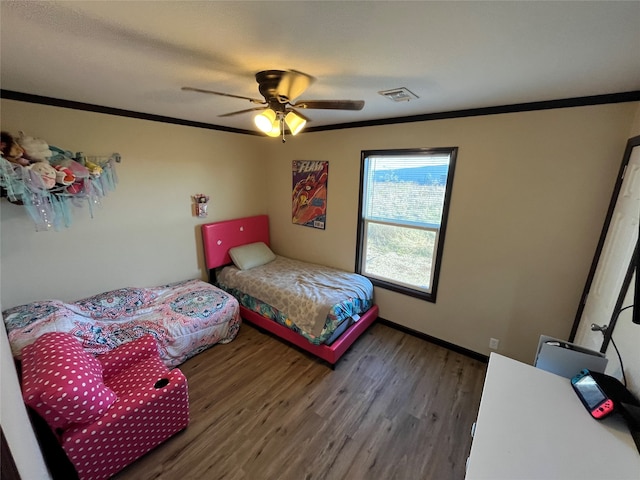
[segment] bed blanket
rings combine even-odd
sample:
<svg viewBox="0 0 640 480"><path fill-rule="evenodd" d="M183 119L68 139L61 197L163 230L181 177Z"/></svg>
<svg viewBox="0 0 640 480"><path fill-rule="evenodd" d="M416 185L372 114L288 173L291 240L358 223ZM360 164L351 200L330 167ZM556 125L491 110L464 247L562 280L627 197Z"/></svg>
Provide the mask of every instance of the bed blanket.
<svg viewBox="0 0 640 480"><path fill-rule="evenodd" d="M227 343L234 339L238 332L240 324L239 303L233 296L214 286L199 280L188 281L150 288L124 288L104 293L71 303L54 300L39 301L9 309L2 312L13 356L19 360L24 347L46 332L68 332L81 339L84 349L95 355L103 354L122 344L149 334L155 336L162 359L167 366L172 367L177 365L217 343Z"/></svg>
<svg viewBox="0 0 640 480"><path fill-rule="evenodd" d="M275 260L264 265L247 270L240 270L232 266L223 268L218 277L218 282L221 286L239 290L286 313L298 327L316 337L320 335L332 307L348 299L356 299L369 300L373 298L373 286L366 277L356 274L276 255Z"/></svg>

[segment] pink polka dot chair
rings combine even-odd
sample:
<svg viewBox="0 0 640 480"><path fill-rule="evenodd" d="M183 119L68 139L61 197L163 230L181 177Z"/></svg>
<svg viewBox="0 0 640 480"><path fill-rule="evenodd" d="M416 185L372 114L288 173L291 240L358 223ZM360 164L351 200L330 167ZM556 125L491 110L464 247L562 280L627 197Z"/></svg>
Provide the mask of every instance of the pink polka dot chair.
<svg viewBox="0 0 640 480"><path fill-rule="evenodd" d="M189 422L189 409L187 380L179 369L169 370L161 360L154 336L147 335L96 357L85 351L80 341L71 334L57 332L44 334L24 349L22 363L22 381L23 399L51 428L76 471L80 480L96 480L107 479L187 426Z"/></svg>

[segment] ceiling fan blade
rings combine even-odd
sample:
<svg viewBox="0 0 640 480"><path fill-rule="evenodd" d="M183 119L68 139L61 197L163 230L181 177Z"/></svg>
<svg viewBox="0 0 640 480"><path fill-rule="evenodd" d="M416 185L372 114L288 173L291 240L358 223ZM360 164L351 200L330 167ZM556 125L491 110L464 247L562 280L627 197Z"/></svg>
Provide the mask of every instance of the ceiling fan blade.
<svg viewBox="0 0 640 480"><path fill-rule="evenodd" d="M182 87L181 89L184 91L192 91L202 93L212 94L221 96L225 96L235 98L247 100L252 103L261 104L266 104L266 101L263 99L256 99L248 97L231 94L202 89L191 87Z"/></svg>
<svg viewBox="0 0 640 480"><path fill-rule="evenodd" d="M301 95L315 80L315 78L305 73L294 70L289 70L284 72L278 84L276 91L277 98L280 103L287 103Z"/></svg>
<svg viewBox="0 0 640 480"><path fill-rule="evenodd" d="M238 111L236 111L220 115L217 116L219 117L227 117L250 112L255 111L264 110L264 107L256 107L252 108Z"/></svg>
<svg viewBox="0 0 640 480"><path fill-rule="evenodd" d="M307 101L301 100L295 104L291 104L292 107L303 109L324 109L347 110L361 110L364 106L365 101L361 100L311 100Z"/></svg>

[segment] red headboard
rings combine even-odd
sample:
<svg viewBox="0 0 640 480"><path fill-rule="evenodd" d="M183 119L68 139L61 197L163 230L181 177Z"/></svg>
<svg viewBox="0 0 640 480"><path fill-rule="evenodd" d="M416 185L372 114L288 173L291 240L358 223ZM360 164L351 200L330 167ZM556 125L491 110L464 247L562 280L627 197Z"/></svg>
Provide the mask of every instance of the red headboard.
<svg viewBox="0 0 640 480"><path fill-rule="evenodd" d="M267 245L270 245L269 236L269 227L267 214L206 224L202 225L203 244L206 264L208 269L213 269L220 266L233 263L228 253L229 249L238 246L258 242L263 242Z"/></svg>

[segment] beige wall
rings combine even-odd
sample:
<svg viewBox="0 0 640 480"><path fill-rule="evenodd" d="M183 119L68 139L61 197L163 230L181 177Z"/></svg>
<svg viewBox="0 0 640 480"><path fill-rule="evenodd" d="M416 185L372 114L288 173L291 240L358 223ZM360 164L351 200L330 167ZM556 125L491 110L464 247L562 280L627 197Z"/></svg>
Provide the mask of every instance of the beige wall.
<svg viewBox="0 0 640 480"><path fill-rule="evenodd" d="M202 256L199 227L205 221L192 215L192 195L203 192L211 197L207 222L251 214L266 213L264 176L266 164L259 155L262 138L67 109L2 100L2 129L15 133L22 130L61 148L97 155L119 152L123 160L116 168L119 181L116 190L105 197L91 220L88 208L74 209L73 227L60 231L36 232L23 207L1 201L2 247L0 253L2 265L2 304L4 308L46 298L73 300L104 291L127 286L150 286L191 278L206 278Z"/></svg>
<svg viewBox="0 0 640 480"><path fill-rule="evenodd" d="M86 209L75 210L74 225L63 232L37 232L22 207L0 201L1 308L45 298L71 300L121 286L149 286L188 278L205 277L198 226L203 222L191 215L191 195L202 192L211 196L209 221L262 213L270 214L273 248L278 253L350 270L354 269L360 154L365 149L459 146L459 151L437 303L429 303L376 288L376 300L383 318L486 355L489 337L501 339L499 352L531 363L540 333L567 338L595 248L629 131L639 131L640 107L635 103L511 114L301 134L283 144L277 140L2 100L2 129L41 137L54 145L91 154L121 153L124 161L116 167L120 181L115 192L109 193L91 220ZM291 224L291 160L330 160L327 230L321 231ZM16 456L31 458L42 471L40 464L22 430L5 431ZM3 375L2 392L16 390L15 382ZM2 425L14 413L2 399Z"/></svg>
<svg viewBox="0 0 640 480"><path fill-rule="evenodd" d="M269 212L275 252L348 270L354 270L360 154L365 149L459 146L458 157L437 302L433 304L376 288L376 297L383 318L486 355L490 336L500 339L500 352L530 362L540 333L567 337L602 224L626 141L638 117L638 103L628 103L433 121L302 134L283 143L277 140L2 100L2 128L16 133L19 129L64 148L98 154L118 151L124 159L117 167L119 182L90 220L87 208L75 209L73 227L60 232L37 232L22 207L1 201L2 308L44 298L71 300L126 285L143 286L205 276L198 226L203 222L191 214L191 194L205 193L211 196L209 221ZM327 228L323 231L291 224L291 160L330 160Z"/></svg>
<svg viewBox="0 0 640 480"><path fill-rule="evenodd" d="M636 111L633 123L630 129L630 137L634 137L640 135L640 105L636 110Z"/></svg>
<svg viewBox="0 0 640 480"><path fill-rule="evenodd" d="M355 259L360 150L421 147L459 147L437 303L433 304L382 289L374 291L382 318L486 355L490 336L500 339L500 353L532 363L540 333L568 338L597 242L629 132L639 104L629 103L424 122L303 134L279 146L271 161L269 205L274 249L283 254L353 270ZM329 160L327 223L325 232L290 224L291 160Z"/></svg>
<svg viewBox="0 0 640 480"><path fill-rule="evenodd" d="M73 227L62 231L35 232L34 225L22 207L11 204L4 200L0 201L0 251L1 271L0 284L2 309L40 299L51 298L73 300L111 289L127 286L152 286L189 278L206 278L201 247L199 226L204 220L191 216L192 194L205 193L211 197L207 222L266 212L264 180L266 165L259 152L268 141L261 138L19 102L1 100L1 129L16 134L20 129L62 148L97 156L119 151L124 161L116 167L119 180L116 190L105 197L91 220L88 208L75 209ZM2 397L1 424L23 478L45 479L49 476L30 429L12 364L7 364L8 344L3 327L2 336Z"/></svg>

